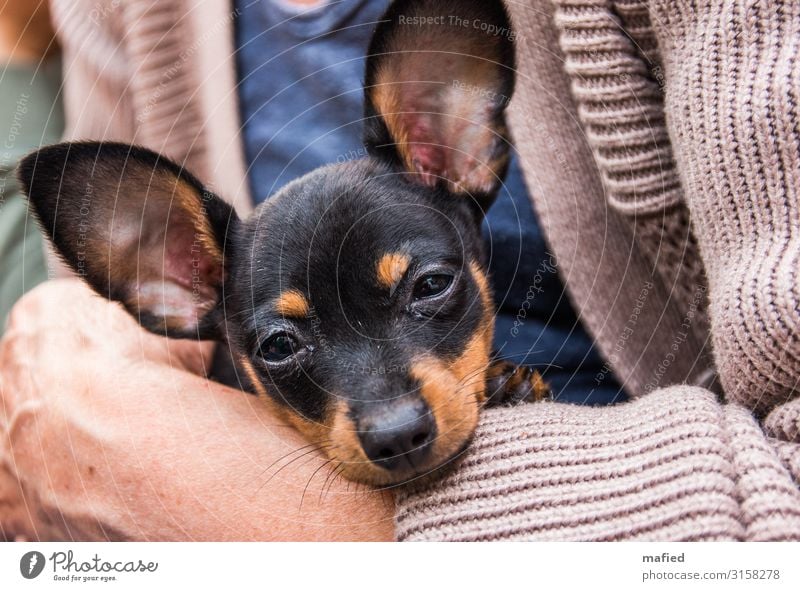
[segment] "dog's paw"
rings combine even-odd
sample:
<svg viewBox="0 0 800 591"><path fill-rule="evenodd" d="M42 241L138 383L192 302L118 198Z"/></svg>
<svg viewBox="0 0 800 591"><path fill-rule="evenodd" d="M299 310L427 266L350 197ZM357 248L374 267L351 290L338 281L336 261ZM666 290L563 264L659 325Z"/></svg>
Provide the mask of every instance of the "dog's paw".
<svg viewBox="0 0 800 591"><path fill-rule="evenodd" d="M486 406L513 405L518 403L539 401L550 397L551 393L549 388L542 378L538 371L526 366L519 366L506 361L496 361L488 368L486 384Z"/></svg>

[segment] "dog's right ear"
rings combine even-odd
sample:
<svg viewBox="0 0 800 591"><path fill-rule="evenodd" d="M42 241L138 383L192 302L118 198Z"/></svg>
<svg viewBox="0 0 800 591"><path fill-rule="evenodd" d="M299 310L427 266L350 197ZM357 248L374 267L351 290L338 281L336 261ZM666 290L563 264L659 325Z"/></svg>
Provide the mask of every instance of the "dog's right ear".
<svg viewBox="0 0 800 591"><path fill-rule="evenodd" d="M412 182L428 186L445 186L452 194L472 196L485 210L493 199L507 168L510 143L508 139L504 114L513 93L515 77L514 32L509 16L501 0L395 0L377 26L370 45L365 78L365 143L371 155L390 163Z"/></svg>
<svg viewBox="0 0 800 591"><path fill-rule="evenodd" d="M198 180L175 163L146 149L118 143L76 142L46 147L25 157L19 167L18 176L43 228L67 263L101 295L121 303L151 332L178 338L223 339L221 303L226 236L237 219L231 207L214 194L204 189Z"/></svg>

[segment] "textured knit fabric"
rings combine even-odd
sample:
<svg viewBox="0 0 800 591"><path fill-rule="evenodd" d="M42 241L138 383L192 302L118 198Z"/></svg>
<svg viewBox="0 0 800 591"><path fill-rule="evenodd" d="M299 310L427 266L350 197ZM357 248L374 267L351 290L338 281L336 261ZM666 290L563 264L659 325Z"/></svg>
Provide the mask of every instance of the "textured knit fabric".
<svg viewBox="0 0 800 591"><path fill-rule="evenodd" d="M664 96L669 112L674 113L670 128L689 206L697 226L705 230L697 234L702 256L706 264L712 298L710 310L713 344L723 386L728 397L761 414L798 396L800 385L800 127L800 100L800 2L754 2L743 4L708 0L708 9L699 15L666 1L654 2L652 8L668 82Z"/></svg>
<svg viewBox="0 0 800 591"><path fill-rule="evenodd" d="M564 68L570 78L572 94L606 188L609 206L629 217L640 237L639 244L643 246L677 296L683 299L693 299L698 289L702 291L695 323L704 322L706 280L690 228L690 216L685 204L666 124L662 87L665 81L659 53L650 22L647 3L637 1L610 2L606 0L588 0L584 2L557 2L554 19L559 31L559 43L565 57Z"/></svg>
<svg viewBox="0 0 800 591"><path fill-rule="evenodd" d="M324 165L361 158L367 154L363 144L363 83L366 53L375 25L387 8L388 1L339 0L313 7L289 7L279 0L236 0L235 5L241 15L235 20L239 98L246 160L251 191L257 203L276 193L285 183ZM497 312L495 320L494 350L499 357L538 368L558 401L605 405L623 397L619 386L611 376L598 385L593 380L604 364L570 305L558 275L557 259L550 253L532 207L517 156L513 158L498 195L484 220L483 231Z"/></svg>
<svg viewBox="0 0 800 591"><path fill-rule="evenodd" d="M798 382L800 375L800 219L800 141L798 137L800 5L790 1L656 0L596 1L560 0L554 3L509 3L518 38L518 88L511 109L511 125L528 186L570 296L609 364L595 379L600 384L612 371L636 400L616 407L590 408L548 403L485 411L471 450L450 476L431 488L398 496L399 539L800 539L800 460ZM231 8L211 0L170 1L130 0L122 10L113 0L54 0L56 22L67 52L68 110L71 136L113 136L148 142L188 164L244 212L249 208L236 107ZM724 393L722 399L692 384L709 384L715 364ZM84 18L93 9L103 13L96 26ZM179 73L167 75L176 59ZM603 116L623 117L610 124Z"/></svg>
<svg viewBox="0 0 800 591"><path fill-rule="evenodd" d="M711 393L698 388L672 387L612 409L579 408L553 403L538 404L520 414L515 407L487 413L478 440L456 470L437 491L400 497L397 523L402 539L489 540L614 540L624 538L646 540L695 540L788 539L800 533L800 515L797 511L798 494L749 413L736 406L720 407ZM745 466L751 471L746 478L739 478Z"/></svg>

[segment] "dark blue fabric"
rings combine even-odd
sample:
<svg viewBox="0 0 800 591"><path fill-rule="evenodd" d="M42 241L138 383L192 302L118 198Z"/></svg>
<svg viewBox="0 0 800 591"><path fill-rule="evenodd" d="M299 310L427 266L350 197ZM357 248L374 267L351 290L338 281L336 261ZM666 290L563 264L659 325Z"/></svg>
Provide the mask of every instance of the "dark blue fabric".
<svg viewBox="0 0 800 591"><path fill-rule="evenodd" d="M257 202L268 198L289 181L321 165L361 157L365 154L361 141L363 100L362 89L364 60L372 30L388 4L388 0L334 0L314 9L290 7L280 0L234 0L240 14L236 26L239 96L250 185ZM490 252L490 267L498 310L495 346L500 356L539 368L561 400L590 404L605 404L621 397L617 383L602 371L604 365L569 304L558 275L557 261L550 255L525 187L517 158L513 159L503 188L485 220L484 232Z"/></svg>

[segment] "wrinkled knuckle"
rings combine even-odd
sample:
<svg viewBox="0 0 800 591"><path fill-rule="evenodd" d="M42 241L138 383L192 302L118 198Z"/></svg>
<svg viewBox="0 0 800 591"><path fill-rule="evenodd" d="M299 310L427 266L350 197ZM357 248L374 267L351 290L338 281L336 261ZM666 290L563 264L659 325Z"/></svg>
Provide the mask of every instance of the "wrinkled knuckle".
<svg viewBox="0 0 800 591"><path fill-rule="evenodd" d="M25 344L29 342L29 335L17 326L8 328L0 341L0 363L9 363L24 356L24 350L29 347Z"/></svg>

